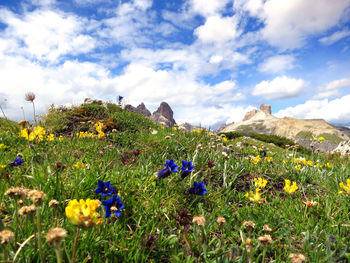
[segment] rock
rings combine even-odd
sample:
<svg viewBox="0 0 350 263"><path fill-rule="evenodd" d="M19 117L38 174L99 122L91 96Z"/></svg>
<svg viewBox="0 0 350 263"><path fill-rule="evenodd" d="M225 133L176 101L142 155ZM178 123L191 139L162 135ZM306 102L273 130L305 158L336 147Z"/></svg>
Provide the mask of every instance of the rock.
<svg viewBox="0 0 350 263"><path fill-rule="evenodd" d="M243 121L249 120L250 119L256 115L257 113L262 112L266 114L266 115L270 115L272 114L271 109L271 105L267 104L261 104L260 106L260 110L254 109L246 113L243 119Z"/></svg>
<svg viewBox="0 0 350 263"><path fill-rule="evenodd" d="M146 108L143 102L136 107L132 106L133 105L127 104L125 107L125 109L131 112L142 114L142 115L150 117L151 115L150 111Z"/></svg>
<svg viewBox="0 0 350 263"><path fill-rule="evenodd" d="M107 107L107 102L101 100L89 98L85 98L84 103L85 104L94 104L103 105L106 109Z"/></svg>
<svg viewBox="0 0 350 263"><path fill-rule="evenodd" d="M173 112L171 108L166 102L162 102L157 110L154 112L153 113L150 118L154 121L159 124L159 123L164 122L167 127L173 127L176 123L176 122L173 117Z"/></svg>
<svg viewBox="0 0 350 263"><path fill-rule="evenodd" d="M340 143L339 144L331 153L336 153L338 152L342 155L340 156L350 155L350 140L346 141L344 141Z"/></svg>
<svg viewBox="0 0 350 263"><path fill-rule="evenodd" d="M142 115L150 117L151 116L151 112L146 108L143 102L141 104L136 107L138 108L136 108L138 113L142 114Z"/></svg>
<svg viewBox="0 0 350 263"><path fill-rule="evenodd" d="M271 105L267 104L261 104L260 109L262 111L268 115L271 115L272 114L271 109Z"/></svg>
<svg viewBox="0 0 350 263"><path fill-rule="evenodd" d="M103 104L102 100L100 100L89 98L85 98L84 103L87 104L97 104L101 105Z"/></svg>
<svg viewBox="0 0 350 263"><path fill-rule="evenodd" d="M129 104L125 105L125 110L132 112L138 113L137 112L137 108Z"/></svg>
<svg viewBox="0 0 350 263"><path fill-rule="evenodd" d="M234 122L227 124L222 124L218 126L214 131L213 129L213 133L219 133L220 132L228 126L234 124Z"/></svg>
<svg viewBox="0 0 350 263"><path fill-rule="evenodd" d="M249 120L250 119L258 113L258 110L254 109L246 113L243 119L243 121Z"/></svg>
<svg viewBox="0 0 350 263"><path fill-rule="evenodd" d="M187 123L180 124L179 127L184 129L186 131L190 131L201 128L203 129L202 127L193 125L189 123L185 122Z"/></svg>
<svg viewBox="0 0 350 263"><path fill-rule="evenodd" d="M159 113L155 112L151 115L150 119L158 124L163 125L166 127L173 127L173 125L170 120L169 120Z"/></svg>

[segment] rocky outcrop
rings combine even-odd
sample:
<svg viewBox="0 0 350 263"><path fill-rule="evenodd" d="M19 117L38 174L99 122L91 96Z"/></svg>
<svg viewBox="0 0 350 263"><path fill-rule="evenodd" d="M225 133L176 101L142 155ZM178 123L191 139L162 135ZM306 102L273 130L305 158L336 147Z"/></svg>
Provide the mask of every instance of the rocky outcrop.
<svg viewBox="0 0 350 263"><path fill-rule="evenodd" d="M243 121L246 121L250 119L258 113L258 110L254 109L246 113L243 119Z"/></svg>
<svg viewBox="0 0 350 263"><path fill-rule="evenodd" d="M234 122L227 124L220 124L217 128L213 130L213 133L219 133L220 132L230 125L234 124Z"/></svg>
<svg viewBox="0 0 350 263"><path fill-rule="evenodd" d="M267 104L264 104L260 105L260 110L267 114L267 115L271 115L272 114L271 109L271 105Z"/></svg>
<svg viewBox="0 0 350 263"><path fill-rule="evenodd" d="M142 115L150 117L151 116L151 112L146 108L143 102L141 104L136 107L138 108L136 108L138 113L142 114Z"/></svg>
<svg viewBox="0 0 350 263"><path fill-rule="evenodd" d="M266 114L266 115L270 115L272 114L271 109L271 105L267 104L261 104L260 106L260 110L254 109L246 113L243 119L243 121L249 120L250 119L254 117L257 113L262 112Z"/></svg>
<svg viewBox="0 0 350 263"><path fill-rule="evenodd" d="M176 123L176 122L173 117L173 112L171 108L166 102L162 102L157 110L154 112L153 113L150 118L152 120L158 124L163 124L167 127L173 127Z"/></svg>
<svg viewBox="0 0 350 263"><path fill-rule="evenodd" d="M340 156L350 155L350 140L346 141L344 141L339 144L332 152L333 153L338 153L338 152L342 155Z"/></svg>
<svg viewBox="0 0 350 263"><path fill-rule="evenodd" d="M125 109L131 112L142 114L142 115L150 117L151 115L150 111L146 108L143 102L136 107L132 106L133 105L127 104L125 107Z"/></svg>

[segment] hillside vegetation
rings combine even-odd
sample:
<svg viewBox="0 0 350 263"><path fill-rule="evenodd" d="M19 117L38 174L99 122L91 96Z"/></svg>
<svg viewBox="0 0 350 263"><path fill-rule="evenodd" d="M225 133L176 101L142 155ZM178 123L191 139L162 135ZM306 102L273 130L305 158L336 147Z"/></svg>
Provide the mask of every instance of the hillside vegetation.
<svg viewBox="0 0 350 263"><path fill-rule="evenodd" d="M253 138L234 135L230 137L214 135L200 129L188 132L175 128L169 129L158 126L143 116L123 110L114 104L103 105L87 104L74 109L65 111L50 110L40 124L45 130L33 127L23 131L5 128L1 119L0 163L1 185L0 218L0 257L6 262L73 262L125 262L346 262L350 260L349 235L350 167L348 158L340 158L336 155L321 155L310 152L297 152L298 146L280 147L257 135ZM31 137L30 132L38 133Z"/></svg>

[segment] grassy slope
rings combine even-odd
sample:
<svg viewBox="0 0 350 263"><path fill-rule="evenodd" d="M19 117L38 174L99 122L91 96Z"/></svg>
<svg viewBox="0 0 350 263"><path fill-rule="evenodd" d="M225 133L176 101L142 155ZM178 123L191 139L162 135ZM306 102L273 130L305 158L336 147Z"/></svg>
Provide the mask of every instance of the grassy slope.
<svg viewBox="0 0 350 263"><path fill-rule="evenodd" d="M23 154L25 162L22 166L4 168L1 172L1 219L0 230L5 226L16 232L17 242L21 243L36 231L31 217L14 219L15 201L2 194L10 187L20 186L43 190L48 195L41 209L41 222L44 233L55 226L55 211L47 206L50 199L58 199L61 204L56 216L60 225L69 232L64 244L64 261L68 261L73 247L75 228L64 215L64 208L68 199L100 198L94 192L98 180L111 181L118 189L125 207L119 220L107 220L100 226L80 232L75 262L104 262L169 261L174 262L217 261L226 262L230 259L239 262L246 262L247 257L251 257L252 262L261 262L262 258L279 262L288 261L289 253L301 253L307 256L311 262L347 262L346 255L350 252L347 246L350 242L349 231L349 196L338 194L340 182L344 182L350 173L349 161L336 158L329 160L327 156L315 155L305 155L305 159L333 163L333 168L304 167L300 172L295 170L295 164L290 162L292 156L301 157L301 154L279 148L253 139L240 138L223 143L234 145L227 150L230 158L226 160L222 155L221 138L200 133L192 133L156 127L158 134L151 134L154 124L139 115L115 109L105 111L96 106L104 115L70 112L64 113L71 119L73 114L86 118L84 123L57 121L60 116L48 116L45 127L58 133L67 134L72 133L71 125L75 130L93 129L93 125L87 121L96 119L111 120L116 126L118 132L109 132L104 140L67 137L62 141L42 142L31 147L15 133L1 134L2 142L9 147L0 151L1 164L12 162L19 151ZM191 177L181 180L179 172L161 180L151 181L152 175L162 169L165 161L173 158L180 167L182 160L193 160L196 167ZM260 176L268 180L267 187L262 191L267 200L262 204L251 203L244 195L248 191L253 189L253 178ZM22 250L18 257L20 262L35 261L39 257L34 238ZM253 146L266 148L267 154L275 159L273 163L262 162L254 165L247 156L259 153ZM189 195L186 190L195 181L205 181L208 194L202 196ZM265 246L257 242L257 237L264 234L263 227L266 223L271 227L272 244ZM298 182L299 190L291 196L283 192L284 178ZM55 262L55 251L46 244L41 248L48 262ZM204 215L207 224L202 228L192 224L193 215ZM183 220L184 226L176 219L181 208L188 210L188 217ZM247 253L244 242L247 237L252 238L253 246L251 254ZM306 208L302 201L307 199L319 202L319 206ZM255 224L255 229L247 229L242 226L243 220L252 220ZM89 165L89 169L79 169L72 167L79 160ZM218 216L224 216L227 222L220 227L216 222ZM19 246L12 243L10 249L12 259ZM62 171L55 168L58 161L67 167ZM208 161L216 162L216 166L210 169L206 166ZM196 153L197 144L203 145L203 150ZM131 153L136 150L141 150L141 154L136 156ZM242 148L236 145L242 140Z"/></svg>

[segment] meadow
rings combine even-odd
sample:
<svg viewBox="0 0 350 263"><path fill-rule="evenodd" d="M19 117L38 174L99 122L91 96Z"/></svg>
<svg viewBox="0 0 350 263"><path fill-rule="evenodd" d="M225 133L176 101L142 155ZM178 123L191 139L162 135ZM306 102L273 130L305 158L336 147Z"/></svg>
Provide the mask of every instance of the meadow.
<svg viewBox="0 0 350 263"><path fill-rule="evenodd" d="M176 128L164 128L137 114L126 111L114 104L103 105L92 104L61 112L50 110L35 127L0 119L0 172L1 176L0 193L0 232L1 262L350 262L350 215L349 211L350 191L350 166L349 157L300 151L294 146L281 147L249 137L239 136L232 138L214 134L200 129L189 132Z"/></svg>

